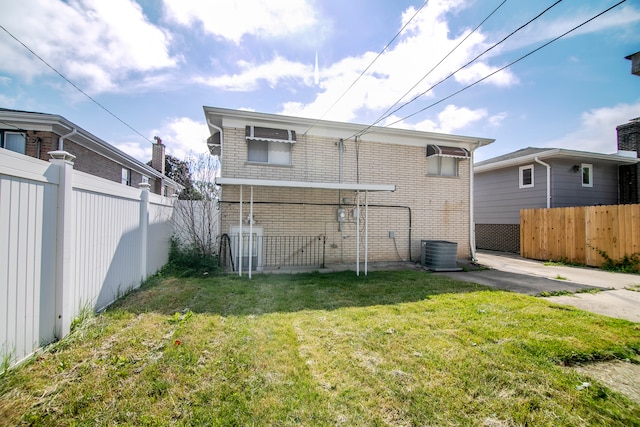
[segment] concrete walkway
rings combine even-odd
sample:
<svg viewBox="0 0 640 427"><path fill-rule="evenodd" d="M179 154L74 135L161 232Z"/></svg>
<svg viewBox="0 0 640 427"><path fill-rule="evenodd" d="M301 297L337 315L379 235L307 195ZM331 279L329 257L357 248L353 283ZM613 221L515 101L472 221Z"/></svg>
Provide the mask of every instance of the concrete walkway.
<svg viewBox="0 0 640 427"><path fill-rule="evenodd" d="M525 259L513 254L485 251L478 251L477 258L480 265L489 268L489 270L472 270L464 272L435 273L462 280L533 295L539 295L544 292L554 293L566 290L575 294L549 297L544 298L555 303L570 305L585 310L613 317L625 319L635 322L640 322L640 292L629 290L625 288L634 288L640 290L640 275L616 273L586 267L548 266L539 261ZM602 292L592 293L575 293L576 291L598 287Z"/></svg>

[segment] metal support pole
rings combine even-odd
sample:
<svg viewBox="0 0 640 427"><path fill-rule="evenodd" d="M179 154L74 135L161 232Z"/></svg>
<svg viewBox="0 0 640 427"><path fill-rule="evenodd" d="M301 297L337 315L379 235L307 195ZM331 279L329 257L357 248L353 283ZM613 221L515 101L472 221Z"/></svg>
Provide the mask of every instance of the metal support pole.
<svg viewBox="0 0 640 427"><path fill-rule="evenodd" d="M366 277L368 274L368 190L365 190L365 250L365 261L364 259L365 264L364 271Z"/></svg>
<svg viewBox="0 0 640 427"><path fill-rule="evenodd" d="M358 277L360 274L360 231L359 227L360 223L360 213L359 209L360 205L360 195L359 190L356 195L356 210L357 214L356 223L356 272Z"/></svg>
<svg viewBox="0 0 640 427"><path fill-rule="evenodd" d="M239 247L238 254L238 266L239 276L242 276L242 267L243 245L243 232L242 225L243 217L242 219L243 213L243 187L244 186L240 185L240 195L239 218L238 249Z"/></svg>
<svg viewBox="0 0 640 427"><path fill-rule="evenodd" d="M250 204L249 227L249 235L248 246L249 244L248 251L249 255L248 260L248 276L250 280L252 276L252 266L253 244L253 185L250 188Z"/></svg>

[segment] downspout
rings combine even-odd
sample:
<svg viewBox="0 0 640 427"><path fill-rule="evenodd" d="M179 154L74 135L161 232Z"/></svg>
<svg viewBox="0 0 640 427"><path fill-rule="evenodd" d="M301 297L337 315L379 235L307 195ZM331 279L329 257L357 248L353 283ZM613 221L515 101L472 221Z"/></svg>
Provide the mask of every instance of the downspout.
<svg viewBox="0 0 640 427"><path fill-rule="evenodd" d="M535 161L536 162L546 167L547 175L547 195L546 200L547 198L546 206L547 208L551 208L551 166L548 164L542 161L536 156L534 159Z"/></svg>
<svg viewBox="0 0 640 427"><path fill-rule="evenodd" d="M207 121L208 125L220 132L220 147L222 152L223 138L223 131L222 129L211 122L210 119L207 119ZM222 153L221 156L222 158Z"/></svg>
<svg viewBox="0 0 640 427"><path fill-rule="evenodd" d="M73 135L77 134L77 130L76 128L72 128L72 131L69 133L65 135L59 137L58 146L58 151L63 151L64 149L64 139L65 139Z"/></svg>
<svg viewBox="0 0 640 427"><path fill-rule="evenodd" d="M478 141L475 146L471 148L470 153L469 180L469 241L471 260L473 263L477 262L476 252L474 208L474 173L473 169L474 161L474 153L476 149L480 147L480 142Z"/></svg>

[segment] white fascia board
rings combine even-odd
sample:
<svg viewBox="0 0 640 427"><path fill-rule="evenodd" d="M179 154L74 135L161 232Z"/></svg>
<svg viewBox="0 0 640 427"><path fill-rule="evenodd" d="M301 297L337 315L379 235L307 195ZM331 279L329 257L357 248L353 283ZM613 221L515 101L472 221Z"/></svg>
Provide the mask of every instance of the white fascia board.
<svg viewBox="0 0 640 427"><path fill-rule="evenodd" d="M391 184L372 184L350 183L305 182L303 181L286 181L240 178L229 178L219 177L215 179L217 185L241 185L248 186L271 187L297 188L321 189L355 191L395 191L396 186Z"/></svg>
<svg viewBox="0 0 640 427"><path fill-rule="evenodd" d="M243 128L247 125L288 129L295 130L299 136L308 134L321 137L340 139L347 139L367 128L367 125L279 115L209 107L204 106L204 112L208 119L216 123L221 123L222 127ZM458 146L472 150L478 147L487 145L495 141L494 139L444 134L404 129L373 126L360 138L365 141L401 145L425 147L430 144L434 144ZM217 131L210 127L211 135Z"/></svg>
<svg viewBox="0 0 640 427"><path fill-rule="evenodd" d="M634 164L640 162L640 159L628 157L616 154L609 154L593 153L569 150L561 149L551 149L551 150L525 156L510 159L502 161L478 166L474 166L474 172L479 173L491 171L508 167L526 164L534 162L536 158L540 159L567 158L583 160L595 160L612 163L621 164Z"/></svg>

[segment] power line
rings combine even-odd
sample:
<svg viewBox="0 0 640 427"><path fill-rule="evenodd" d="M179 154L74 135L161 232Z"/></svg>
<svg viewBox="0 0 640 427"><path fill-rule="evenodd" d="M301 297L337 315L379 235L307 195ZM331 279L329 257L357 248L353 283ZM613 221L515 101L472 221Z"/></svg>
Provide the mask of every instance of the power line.
<svg viewBox="0 0 640 427"><path fill-rule="evenodd" d="M419 110L411 114L384 126L387 127L405 120L418 114L453 97L454 96L474 86L491 77L501 71L517 63L547 46L562 38L615 8L627 1L623 0L601 12L589 19L576 26L546 43L531 51L508 64L465 87L451 94L446 97Z"/></svg>
<svg viewBox="0 0 640 427"><path fill-rule="evenodd" d="M371 67L390 46L400 35L409 24L428 3L428 0L426 0L422 5L413 15L402 27L396 34L377 55L371 62L350 85L338 98L305 132L305 134L315 126L319 121L323 119L326 115L353 87L364 75Z"/></svg>
<svg viewBox="0 0 640 427"><path fill-rule="evenodd" d="M487 17L470 32L448 53L435 65L419 80L409 89L393 104L383 113L380 116L376 121L371 124L371 127L375 125L387 117L388 117L387 113L393 109L397 104L423 81L439 66L452 54L473 34L505 4L508 0L503 0ZM391 114L398 110L394 110Z"/></svg>
<svg viewBox="0 0 640 427"><path fill-rule="evenodd" d="M152 141L123 120L99 102L84 91L60 72L46 61L40 56L5 28L4 26L0 25L0 29L4 31L11 37L47 66L77 90L113 117L119 121L130 129L137 134L149 142L153 143Z"/></svg>
<svg viewBox="0 0 640 427"><path fill-rule="evenodd" d="M357 135L363 135L374 125L387 118L418 99L452 77L463 69L467 67L486 54L526 27L539 18L551 9L564 0L557 0L555 3L548 7L533 18L513 31L498 42L494 44L468 62L451 73L446 77L433 85L428 89L420 93L411 99L390 112L387 112L375 122L364 129L360 132L349 137L349 139Z"/></svg>

